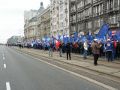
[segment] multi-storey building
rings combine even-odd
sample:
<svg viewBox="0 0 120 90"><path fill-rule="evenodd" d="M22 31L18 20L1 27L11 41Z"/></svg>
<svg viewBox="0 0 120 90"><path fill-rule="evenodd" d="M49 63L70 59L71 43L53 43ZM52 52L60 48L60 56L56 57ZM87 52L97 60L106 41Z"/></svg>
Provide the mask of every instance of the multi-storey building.
<svg viewBox="0 0 120 90"><path fill-rule="evenodd" d="M41 1L39 10L36 10L28 11L25 13L24 14L24 18L25 22L24 20L25 23L24 28L24 32L25 40L29 42L29 41L33 41L33 40L37 39L38 34L38 30L37 23L38 25L37 21L38 21L37 17L41 12L42 14L43 9L44 10L43 4Z"/></svg>
<svg viewBox="0 0 120 90"><path fill-rule="evenodd" d="M111 25L109 26L113 25L117 27L120 27L120 0L70 0L70 33L73 34L75 32L86 32L91 31L95 33L97 33L102 25L105 23L107 23Z"/></svg>
<svg viewBox="0 0 120 90"><path fill-rule="evenodd" d="M37 24L38 28L38 32L36 33L38 33L37 37L39 38L37 39L42 39L43 37L50 36L50 7L48 7L48 8L43 11L43 12L38 15L38 26Z"/></svg>
<svg viewBox="0 0 120 90"><path fill-rule="evenodd" d="M67 35L69 35L69 0L51 0L51 9L50 7L51 13L51 35L55 36L60 35L64 35L62 34Z"/></svg>

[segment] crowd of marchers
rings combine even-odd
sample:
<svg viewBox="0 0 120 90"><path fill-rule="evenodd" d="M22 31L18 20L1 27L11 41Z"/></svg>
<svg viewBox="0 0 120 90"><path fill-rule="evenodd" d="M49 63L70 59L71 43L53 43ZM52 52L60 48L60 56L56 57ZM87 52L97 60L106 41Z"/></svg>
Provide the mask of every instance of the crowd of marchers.
<svg viewBox="0 0 120 90"><path fill-rule="evenodd" d="M66 53L66 58L67 60L71 60L72 57L71 56L72 53L79 54L79 55L83 55L83 59L88 59L88 56L93 56L94 58L94 65L98 65L98 63L97 62L99 57L102 58L104 57L109 63L109 61L120 60L120 42L118 41L112 41L109 39L107 39L105 43L103 43L99 40L98 39L94 39L92 43L89 43L88 40L86 40L83 42L76 42L72 43L68 42L66 44L60 41L57 42L57 44L52 42L46 43L41 43L43 42L32 44L34 45L29 44L29 43L26 45L23 47L29 48L31 48L43 50L48 50L49 52L49 56L53 56L53 52L57 52L55 51L59 52L60 57L62 57L63 54ZM24 48L22 47L24 46L18 45L20 48Z"/></svg>

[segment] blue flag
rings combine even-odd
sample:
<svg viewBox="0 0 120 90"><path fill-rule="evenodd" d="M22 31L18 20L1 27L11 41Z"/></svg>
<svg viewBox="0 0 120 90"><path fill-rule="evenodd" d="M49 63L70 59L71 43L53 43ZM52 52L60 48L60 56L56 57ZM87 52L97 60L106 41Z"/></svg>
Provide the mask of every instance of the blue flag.
<svg viewBox="0 0 120 90"><path fill-rule="evenodd" d="M78 37L78 32L75 32L74 35L74 42L76 42Z"/></svg>
<svg viewBox="0 0 120 90"><path fill-rule="evenodd" d="M73 43L73 40L74 42L72 35L69 39L69 42L72 43Z"/></svg>
<svg viewBox="0 0 120 90"><path fill-rule="evenodd" d="M117 33L116 31L116 36L118 41L120 41L120 29Z"/></svg>
<svg viewBox="0 0 120 90"><path fill-rule="evenodd" d="M109 25L107 24L103 24L103 25L100 30L98 34L98 38L104 38L104 36L106 36L109 30Z"/></svg>
<svg viewBox="0 0 120 90"><path fill-rule="evenodd" d="M90 43L94 38L90 31L89 31L87 35L87 39Z"/></svg>

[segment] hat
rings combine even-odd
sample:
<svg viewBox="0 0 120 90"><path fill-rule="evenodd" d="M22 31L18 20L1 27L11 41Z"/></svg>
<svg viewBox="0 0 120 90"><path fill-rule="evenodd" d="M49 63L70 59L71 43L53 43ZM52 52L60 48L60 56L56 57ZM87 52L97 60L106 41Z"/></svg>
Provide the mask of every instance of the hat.
<svg viewBox="0 0 120 90"><path fill-rule="evenodd" d="M107 41L110 41L110 39L107 39Z"/></svg>
<svg viewBox="0 0 120 90"><path fill-rule="evenodd" d="M94 41L97 41L99 39L94 39Z"/></svg>

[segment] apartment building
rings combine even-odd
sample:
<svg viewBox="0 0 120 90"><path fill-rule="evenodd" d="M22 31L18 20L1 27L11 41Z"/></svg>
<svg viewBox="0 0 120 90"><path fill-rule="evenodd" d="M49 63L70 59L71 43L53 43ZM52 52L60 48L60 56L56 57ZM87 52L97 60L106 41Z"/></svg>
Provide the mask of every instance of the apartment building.
<svg viewBox="0 0 120 90"><path fill-rule="evenodd" d="M100 28L104 23L108 23L111 26L120 27L120 0L70 0L70 33L73 34L75 32L86 32L91 31L95 33L99 33L98 32Z"/></svg>
<svg viewBox="0 0 120 90"><path fill-rule="evenodd" d="M41 1L40 5L40 8L37 10L31 10L26 12L25 10L24 15L24 20L25 24L24 27L24 31L25 41L30 42L38 38L39 33L38 32L38 20L37 16L42 13L42 12L44 9L43 3Z"/></svg>

